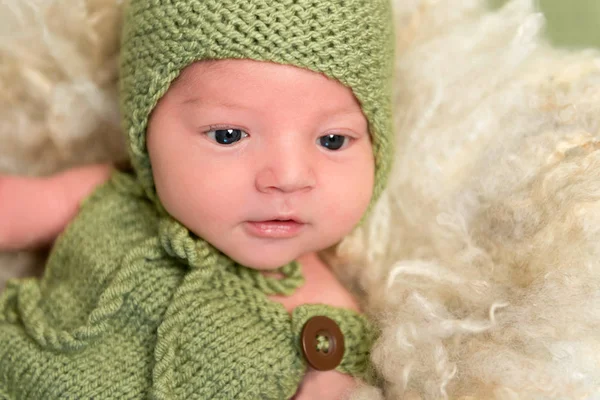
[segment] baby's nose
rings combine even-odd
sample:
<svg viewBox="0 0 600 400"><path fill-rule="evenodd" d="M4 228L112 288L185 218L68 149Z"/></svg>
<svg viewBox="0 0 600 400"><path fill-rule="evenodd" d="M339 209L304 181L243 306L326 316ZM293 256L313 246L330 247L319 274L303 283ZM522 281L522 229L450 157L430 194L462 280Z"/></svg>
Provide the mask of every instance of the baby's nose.
<svg viewBox="0 0 600 400"><path fill-rule="evenodd" d="M276 191L281 192L288 193L307 190L313 188L316 183L315 168L314 161L307 152L304 152L297 148L293 148L286 151L285 149L279 149L272 151L267 155L265 155L265 159L258 171L256 177L256 187L259 191L264 192Z"/></svg>

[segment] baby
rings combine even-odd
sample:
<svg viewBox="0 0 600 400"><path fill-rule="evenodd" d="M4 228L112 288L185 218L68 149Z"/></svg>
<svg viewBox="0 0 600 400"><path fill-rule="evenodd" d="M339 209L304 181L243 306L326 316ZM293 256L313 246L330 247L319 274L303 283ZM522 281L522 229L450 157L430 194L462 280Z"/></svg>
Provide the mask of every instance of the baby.
<svg viewBox="0 0 600 400"><path fill-rule="evenodd" d="M307 1L303 0L252 1L166 0L130 0L126 12L122 45L120 90L124 129L127 135L133 173L118 172L84 201L77 215L54 245L43 278L10 283L0 298L0 399L111 398L286 399L315 398L326 393L331 398L340 398L358 377L373 383L376 378L368 363L369 350L376 332L315 253L335 245L357 225L382 191L391 162L391 111L393 40L390 6L386 0ZM71 204L90 187L77 191L63 203ZM93 172L103 178L105 169ZM10 185L27 185L14 179Z"/></svg>

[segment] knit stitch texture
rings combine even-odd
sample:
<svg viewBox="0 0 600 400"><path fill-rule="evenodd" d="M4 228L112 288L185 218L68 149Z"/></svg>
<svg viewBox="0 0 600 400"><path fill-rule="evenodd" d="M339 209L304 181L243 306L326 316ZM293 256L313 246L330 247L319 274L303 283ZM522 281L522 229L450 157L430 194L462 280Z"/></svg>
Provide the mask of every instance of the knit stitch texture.
<svg viewBox="0 0 600 400"><path fill-rule="evenodd" d="M370 380L368 353L376 333L363 316L350 310L315 304L299 305L290 316L281 304L268 299L265 294L287 292L303 279L297 267L282 271L287 277L280 281L233 263L228 259L214 260L208 257L201 241L192 241L187 230L171 219L160 215L131 176L117 173L111 181L89 198L78 217L56 243L43 278L11 282L0 299L0 399L161 399L288 399L295 393L307 367L299 345L302 326L313 315L326 315L338 323L345 337L346 349L339 371Z"/></svg>

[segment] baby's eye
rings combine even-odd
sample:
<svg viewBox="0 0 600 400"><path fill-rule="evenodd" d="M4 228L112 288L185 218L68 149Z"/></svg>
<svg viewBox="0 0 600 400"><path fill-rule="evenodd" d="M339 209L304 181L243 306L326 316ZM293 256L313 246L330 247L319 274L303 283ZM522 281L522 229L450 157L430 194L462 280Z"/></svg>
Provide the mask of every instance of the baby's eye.
<svg viewBox="0 0 600 400"><path fill-rule="evenodd" d="M330 150L338 150L342 148L347 146L350 140L350 138L346 136L340 135L330 134L332 135L326 135L319 138L319 144L324 147Z"/></svg>
<svg viewBox="0 0 600 400"><path fill-rule="evenodd" d="M206 132L207 136L211 139L215 141L219 144L225 145L229 145L234 143L248 136L247 133L239 129L232 129L229 128L225 129L212 129Z"/></svg>

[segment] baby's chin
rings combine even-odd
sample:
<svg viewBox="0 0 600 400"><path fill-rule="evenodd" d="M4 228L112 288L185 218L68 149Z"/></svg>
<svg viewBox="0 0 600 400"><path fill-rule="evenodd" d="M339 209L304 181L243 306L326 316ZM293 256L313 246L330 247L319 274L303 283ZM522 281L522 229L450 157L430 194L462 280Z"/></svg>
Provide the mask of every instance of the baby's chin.
<svg viewBox="0 0 600 400"><path fill-rule="evenodd" d="M294 253L294 255L284 254L279 255L275 254L268 254L257 252L253 254L241 254L233 256L230 256L233 260L242 265L249 268L262 271L267 271L276 269L296 260L299 255Z"/></svg>
<svg viewBox="0 0 600 400"><path fill-rule="evenodd" d="M268 249L262 248L264 249L244 252L245 251L238 251L233 254L229 253L229 257L238 263L249 268L262 271L268 271L273 270L288 264L307 252L307 251L290 250L290 249L282 250Z"/></svg>

